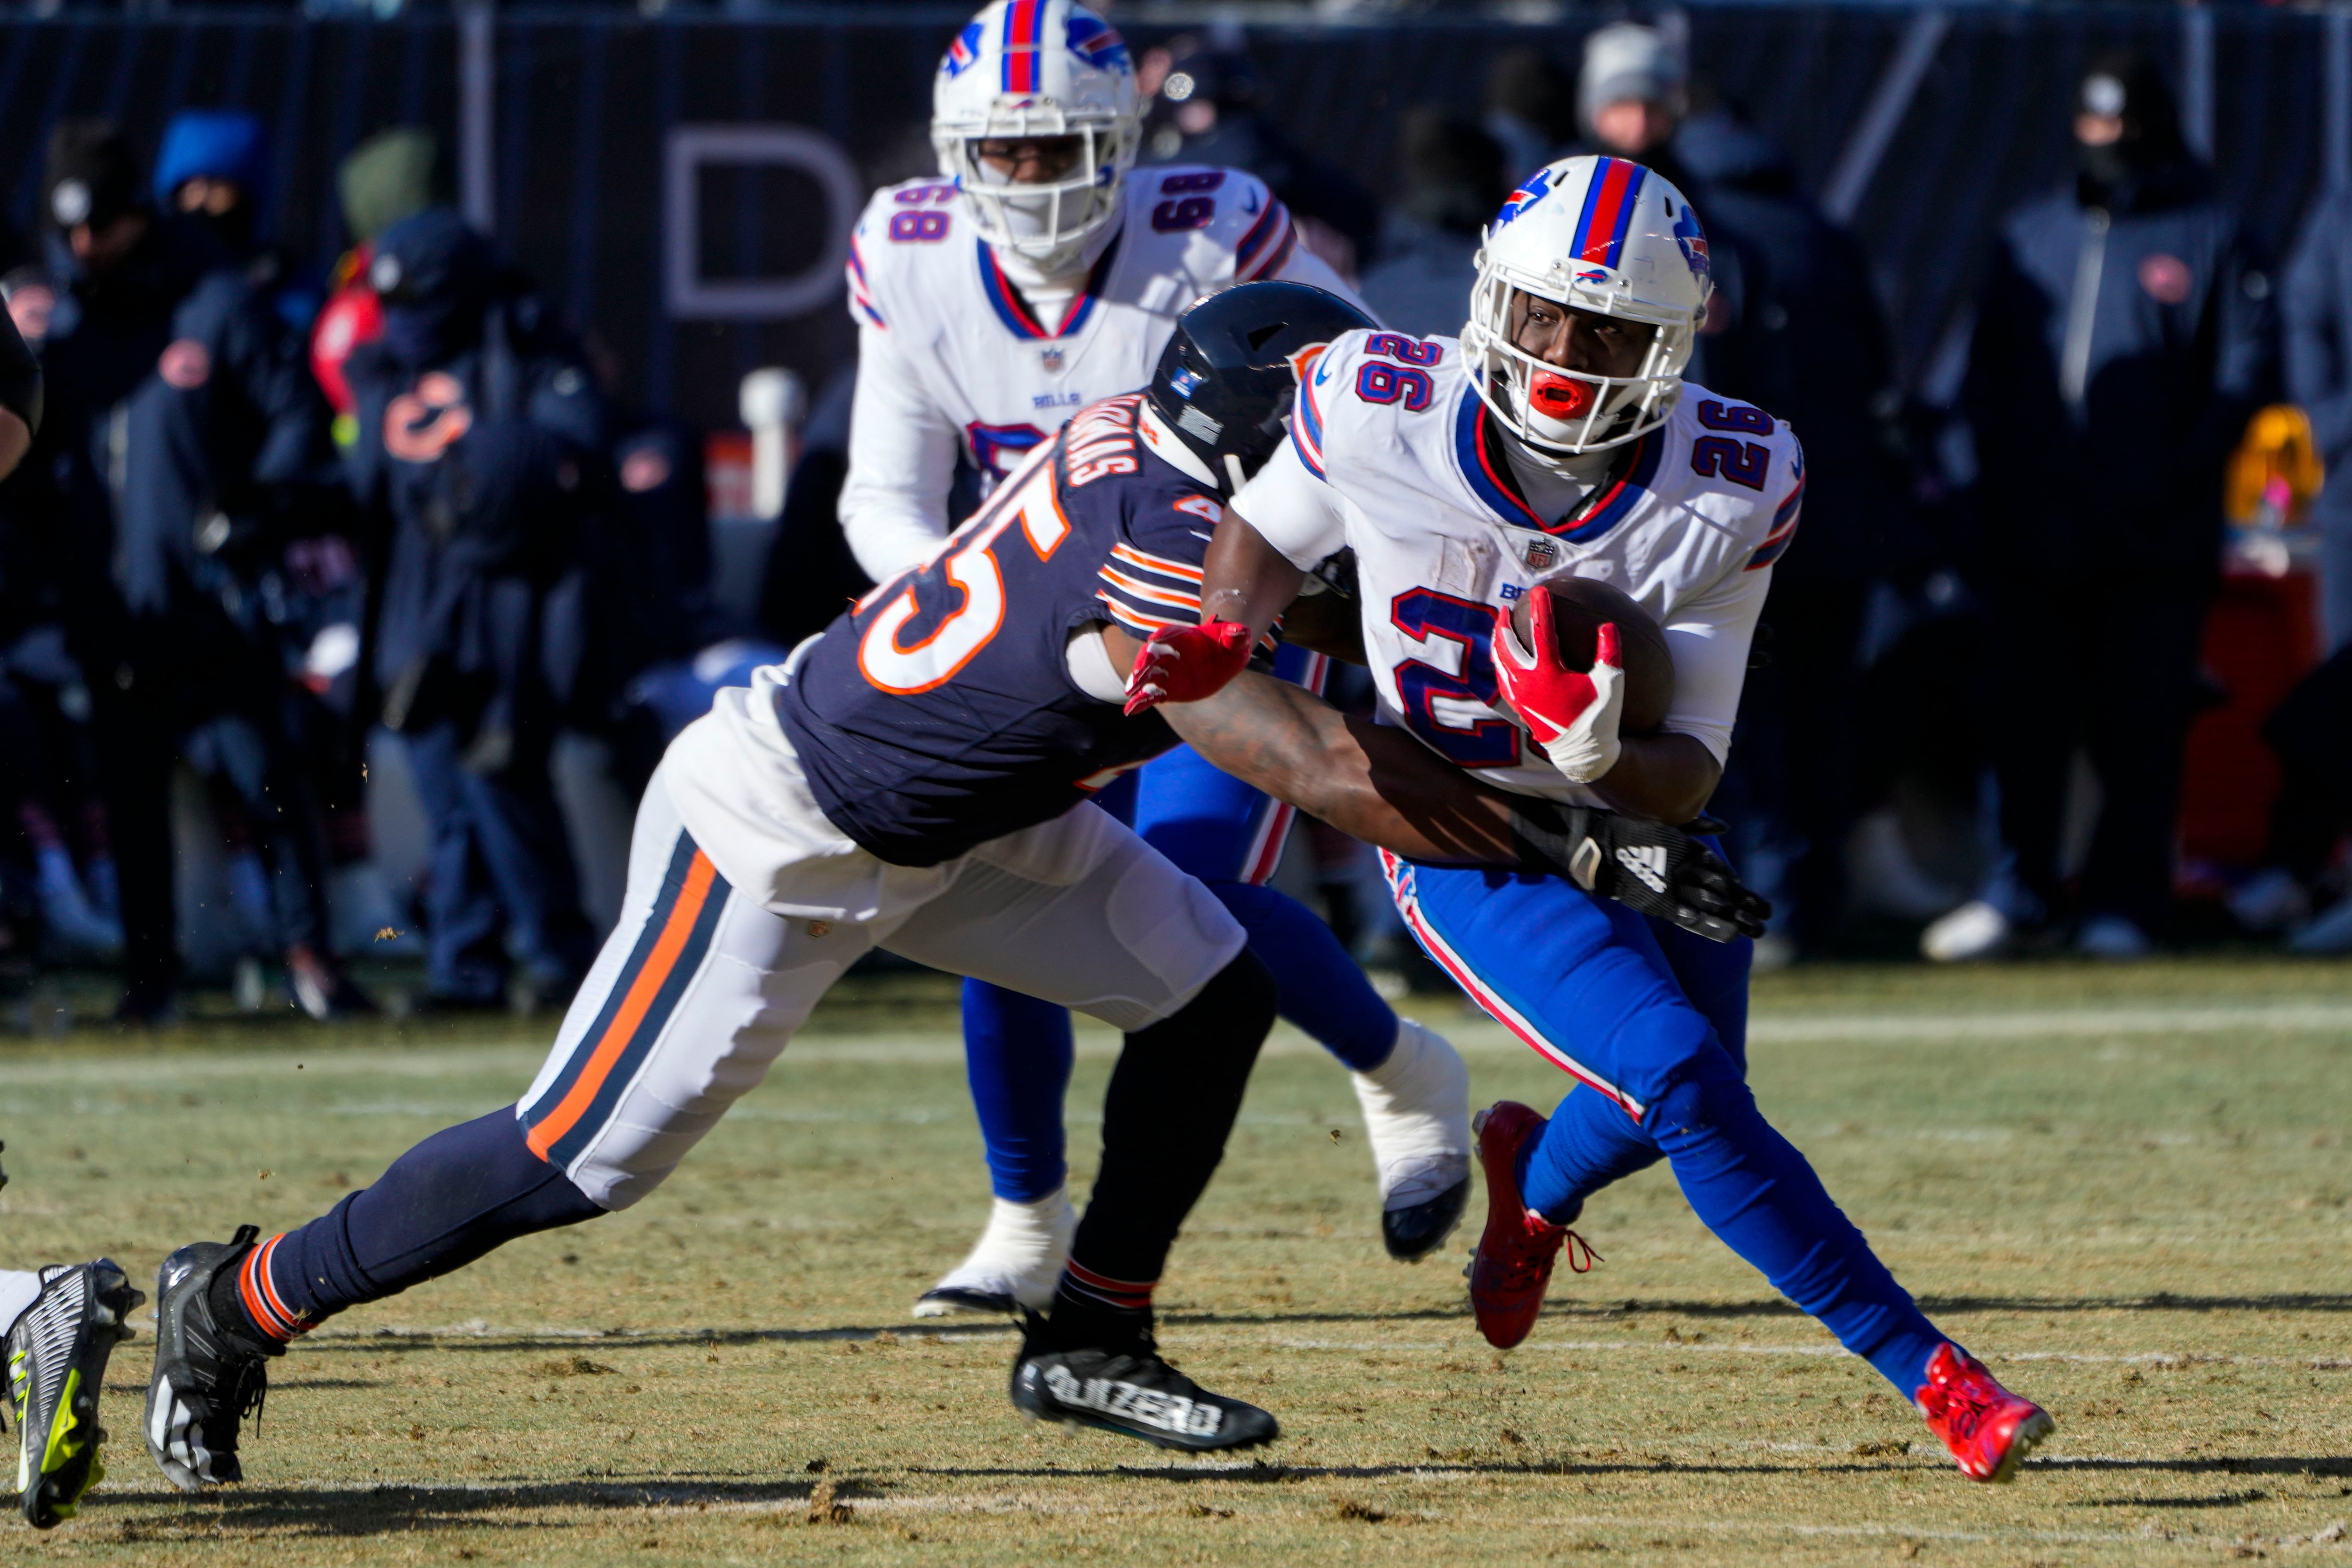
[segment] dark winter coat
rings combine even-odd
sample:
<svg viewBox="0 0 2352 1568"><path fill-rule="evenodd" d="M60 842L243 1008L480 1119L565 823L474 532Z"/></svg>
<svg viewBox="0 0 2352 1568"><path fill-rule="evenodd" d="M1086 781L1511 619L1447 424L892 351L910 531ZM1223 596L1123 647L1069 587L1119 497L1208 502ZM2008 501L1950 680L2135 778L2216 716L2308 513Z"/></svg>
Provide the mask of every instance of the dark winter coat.
<svg viewBox="0 0 2352 1568"><path fill-rule="evenodd" d="M2003 222L1988 270L1976 324L1967 397L1980 470L1984 553L1996 571L2039 579L2051 574L2205 577L2217 568L2224 465L2251 413L2268 398L2275 377L2275 331L2271 282L2233 212L2217 198L2204 166L2181 160L2102 190L2082 184L2019 208Z"/></svg>

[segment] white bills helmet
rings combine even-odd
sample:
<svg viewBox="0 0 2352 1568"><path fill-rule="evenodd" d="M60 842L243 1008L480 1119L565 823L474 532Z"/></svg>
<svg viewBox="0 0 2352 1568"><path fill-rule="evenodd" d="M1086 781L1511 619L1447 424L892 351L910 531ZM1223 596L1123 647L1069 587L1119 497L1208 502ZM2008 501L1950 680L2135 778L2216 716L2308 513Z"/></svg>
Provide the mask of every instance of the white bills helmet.
<svg viewBox="0 0 2352 1568"><path fill-rule="evenodd" d="M972 224L990 246L1021 256L1050 273L1080 257L1089 237L1117 219L1122 182L1139 148L1140 115L1132 62L1121 35L1091 11L1068 0L997 0L962 27L942 58L935 81L932 137L944 173L957 181ZM1038 138L1079 137L1079 157L1066 177L1045 183L1016 185L979 160L976 144L983 138Z"/></svg>
<svg viewBox="0 0 2352 1568"><path fill-rule="evenodd" d="M1537 450L1573 454L1620 445L1664 424L1675 405L1711 289L1707 243L1696 212L1669 181L1640 164L1615 157L1578 155L1539 168L1511 194L1485 234L1463 342L1478 394L1503 426ZM1638 374L1612 378L1564 370L1521 351L1511 342L1513 296L1517 292L1656 328ZM1549 414L1528 399L1543 382L1566 393Z"/></svg>

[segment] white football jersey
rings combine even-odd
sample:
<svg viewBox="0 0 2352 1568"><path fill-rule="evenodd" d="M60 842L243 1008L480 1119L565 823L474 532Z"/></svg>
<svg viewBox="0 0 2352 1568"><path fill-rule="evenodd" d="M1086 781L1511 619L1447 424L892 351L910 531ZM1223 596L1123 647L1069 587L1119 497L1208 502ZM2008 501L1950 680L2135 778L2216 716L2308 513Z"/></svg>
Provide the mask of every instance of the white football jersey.
<svg viewBox="0 0 2352 1568"><path fill-rule="evenodd" d="M992 485L1085 405L1146 385L1178 317L1200 298L1241 282L1284 277L1356 300L1336 274L1301 245L1286 210L1256 177L1236 170L1155 165L1128 174L1119 232L1055 321L1042 321L969 224L955 185L932 178L877 191L856 226L847 264L850 307L860 326L860 363L840 517L862 567L877 580L929 553L947 531L947 502L959 451Z"/></svg>
<svg viewBox="0 0 2352 1568"><path fill-rule="evenodd" d="M1336 340L1300 383L1288 442L1234 500L1234 507L1294 563L1309 570L1345 546L1354 552L1365 643L1384 721L1402 725L1445 757L1502 788L1591 805L1599 798L1563 779L1498 694L1489 642L1496 623L1532 584L1568 574L1595 578L1622 589L1659 621L1674 656L1677 687L1665 728L1699 738L1719 761L1727 755L1751 639L1775 562L1794 536L1803 489L1802 454L1789 426L1755 408L1688 384L1667 423L1640 439L1622 477L1565 517L1549 522L1529 510L1498 449L1500 433L1465 372L1457 341L1358 331Z"/></svg>

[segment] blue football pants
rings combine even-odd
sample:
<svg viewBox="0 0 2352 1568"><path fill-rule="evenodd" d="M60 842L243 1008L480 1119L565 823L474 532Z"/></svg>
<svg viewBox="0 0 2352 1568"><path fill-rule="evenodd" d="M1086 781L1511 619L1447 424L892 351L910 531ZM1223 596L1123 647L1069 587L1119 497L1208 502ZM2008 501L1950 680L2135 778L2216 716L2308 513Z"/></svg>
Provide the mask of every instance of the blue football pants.
<svg viewBox="0 0 2352 1568"><path fill-rule="evenodd" d="M1311 911L1264 883L1277 868L1296 812L1216 769L1181 746L1104 790L1096 799L1181 868L1205 883L1247 931L1250 948L1276 977L1279 1013L1355 1070L1379 1066L1395 1044L1397 1019L1326 924ZM961 996L968 1076L996 1196L1016 1202L1035 1202L1062 1186L1066 1175L1063 1109L1074 1056L1071 1019L1067 1010L981 981L966 980ZM1286 647L1278 655L1275 673L1319 692L1328 659Z"/></svg>
<svg viewBox="0 0 2352 1568"><path fill-rule="evenodd" d="M1574 1220L1590 1194L1664 1158L1700 1220L1785 1296L1824 1323L1848 1350L1870 1362L1908 1401L1924 1383L1927 1362L1946 1337L1927 1320L1828 1195L1805 1158L1764 1120L1744 1079L1748 942L1717 944L1581 890L1559 877L1420 865L1383 856L1398 906L1420 943L1482 1007L1527 1044L1580 1081L1521 1157L1522 1195L1529 1207L1559 1224Z"/></svg>

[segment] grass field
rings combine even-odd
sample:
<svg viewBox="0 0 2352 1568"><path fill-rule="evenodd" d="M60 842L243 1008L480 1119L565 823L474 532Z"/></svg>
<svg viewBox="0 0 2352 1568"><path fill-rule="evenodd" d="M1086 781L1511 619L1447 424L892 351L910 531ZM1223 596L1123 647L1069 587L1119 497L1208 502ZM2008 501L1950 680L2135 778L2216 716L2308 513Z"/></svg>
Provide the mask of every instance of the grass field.
<svg viewBox="0 0 2352 1568"><path fill-rule="evenodd" d="M1904 1405L1695 1224L1663 1166L1603 1194L1581 1225L1607 1262L1559 1283L1532 1340L1503 1356L1477 1338L1457 1272L1470 1233L1417 1268L1381 1254L1367 1155L1344 1074L1287 1031L1260 1064L1229 1159L1179 1247L1162 1293L1164 1345L1188 1373L1274 1408L1287 1434L1261 1463L1175 1464L1140 1445L1024 1424L1006 1404L1007 1330L910 1324L907 1305L970 1242L986 1190L944 992L916 984L838 994L771 1076L658 1195L630 1213L520 1244L457 1276L334 1321L279 1363L242 1488L189 1501L165 1489L136 1438L148 1336L120 1352L106 1405L113 1475L73 1525L5 1535L9 1563L1348 1562L2181 1562L2352 1559L2352 974L2338 967L2217 960L2124 969L1815 969L1759 981L1753 1061L1760 1098L1935 1318L2059 1416L2060 1433L2012 1488L1964 1483ZM426 1131L511 1100L536 1065L550 1026L386 1026L335 1032L215 1024L146 1043L100 1031L0 1046L0 1127L14 1183L0 1199L0 1263L110 1252L151 1291L155 1263L178 1241L307 1219ZM1566 1081L1446 996L1412 1009L1465 1046L1477 1097L1556 1100ZM1082 1033L1073 1136L1083 1176L1114 1037Z"/></svg>

